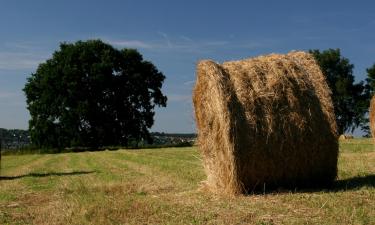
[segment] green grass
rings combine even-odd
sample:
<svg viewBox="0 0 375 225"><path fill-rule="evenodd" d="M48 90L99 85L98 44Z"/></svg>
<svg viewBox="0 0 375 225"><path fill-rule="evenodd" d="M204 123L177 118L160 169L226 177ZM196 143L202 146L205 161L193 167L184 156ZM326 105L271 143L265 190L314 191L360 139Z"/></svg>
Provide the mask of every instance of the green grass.
<svg viewBox="0 0 375 225"><path fill-rule="evenodd" d="M356 139L349 139L340 141L340 151L344 153L349 152L353 153L357 153L374 152L375 148L374 141L370 140L372 139L364 138L360 138Z"/></svg>
<svg viewBox="0 0 375 225"><path fill-rule="evenodd" d="M199 153L195 147L185 148L177 148L111 151L31 155L7 155L3 157L0 184L0 224L375 224L375 152L371 139L353 139L340 142L339 176L334 189L323 189L288 191L275 191L271 193L234 197L217 196L199 189L200 182L206 180Z"/></svg>

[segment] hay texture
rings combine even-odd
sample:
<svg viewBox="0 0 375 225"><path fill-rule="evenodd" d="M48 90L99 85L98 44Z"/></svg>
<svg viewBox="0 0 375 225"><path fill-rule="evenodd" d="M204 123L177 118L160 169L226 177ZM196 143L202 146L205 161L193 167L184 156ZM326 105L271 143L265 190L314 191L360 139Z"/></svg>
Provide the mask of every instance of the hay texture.
<svg viewBox="0 0 375 225"><path fill-rule="evenodd" d="M369 117L370 123L370 127L371 133L373 138L375 138L375 96L373 96L370 102Z"/></svg>
<svg viewBox="0 0 375 225"><path fill-rule="evenodd" d="M193 100L198 131L198 144L202 154L207 177L206 186L214 192L228 194L237 194L277 187L292 187L313 186L332 183L337 176L338 138L333 106L330 95L330 90L320 69L311 55L303 52L291 52L285 55L274 54L237 61L225 62L221 65L209 60L200 61L197 66L197 78L193 95Z"/></svg>

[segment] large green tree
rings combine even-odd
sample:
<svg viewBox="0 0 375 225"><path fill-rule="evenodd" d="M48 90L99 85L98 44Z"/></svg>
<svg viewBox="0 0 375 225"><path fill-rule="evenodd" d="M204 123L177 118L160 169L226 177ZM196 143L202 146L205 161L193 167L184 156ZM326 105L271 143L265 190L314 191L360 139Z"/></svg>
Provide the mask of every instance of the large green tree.
<svg viewBox="0 0 375 225"><path fill-rule="evenodd" d="M368 108L368 95L366 92L364 82L355 83L353 72L354 65L349 62L349 59L341 56L340 49L329 49L321 52L320 50L310 50L310 53L314 56L327 80L329 86L332 92L332 99L336 116L336 120L338 127L339 134L349 131L353 132L354 128L366 126L367 118L366 120L366 115Z"/></svg>
<svg viewBox="0 0 375 225"><path fill-rule="evenodd" d="M165 107L167 99L160 91L165 77L151 62L145 61L140 53L133 49L125 49L119 50L99 40L89 40L72 43L62 43L59 50L54 53L52 58L39 65L36 72L29 77L24 89L31 118L29 122L29 129L32 143L41 147L55 147L59 148L79 146L86 147L96 147L112 145L128 145L130 140L137 141L144 139L151 140L148 129L154 124L154 110L155 106Z"/></svg>

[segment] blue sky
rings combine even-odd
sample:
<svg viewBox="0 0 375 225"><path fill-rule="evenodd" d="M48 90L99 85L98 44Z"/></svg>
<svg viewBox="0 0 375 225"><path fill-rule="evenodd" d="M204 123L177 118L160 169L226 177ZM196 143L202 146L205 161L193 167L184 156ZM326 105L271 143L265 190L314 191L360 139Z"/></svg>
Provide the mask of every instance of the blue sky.
<svg viewBox="0 0 375 225"><path fill-rule="evenodd" d="M365 69L375 63L375 1L213 1L167 1L163 0L155 1L92 1L70 1L48 1L36 0L12 1L0 1L0 127L26 129L29 117L22 89L28 76L36 70L37 65L50 57L62 41L73 42L79 40L99 38L119 48L137 48L143 55L145 59L153 62L167 77L162 90L169 98L167 108L157 109L153 131L176 132L194 132L195 128L191 98L191 94L195 78L195 66L198 60L208 58L219 62L250 57L270 53L284 53L294 50L340 48L342 52L355 66L355 75L357 80L362 80L366 77Z"/></svg>

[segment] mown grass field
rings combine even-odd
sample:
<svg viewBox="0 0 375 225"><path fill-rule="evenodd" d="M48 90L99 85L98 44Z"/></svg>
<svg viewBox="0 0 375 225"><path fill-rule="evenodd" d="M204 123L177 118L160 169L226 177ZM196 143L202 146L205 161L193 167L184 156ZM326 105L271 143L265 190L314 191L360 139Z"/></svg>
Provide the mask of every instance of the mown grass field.
<svg viewBox="0 0 375 225"><path fill-rule="evenodd" d="M0 224L375 224L375 151L370 139L355 139L340 142L339 176L334 188L328 190L320 189L310 190L276 191L264 194L254 194L232 198L214 195L198 189L199 183L206 179L199 154L196 148L177 148L91 152L57 154L15 155L3 156L0 185Z"/></svg>

